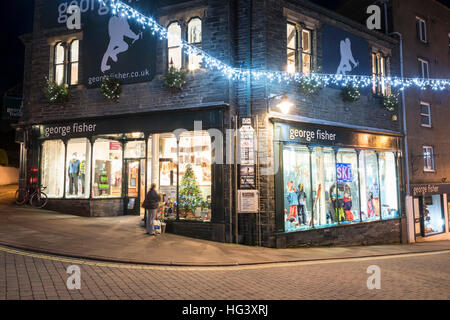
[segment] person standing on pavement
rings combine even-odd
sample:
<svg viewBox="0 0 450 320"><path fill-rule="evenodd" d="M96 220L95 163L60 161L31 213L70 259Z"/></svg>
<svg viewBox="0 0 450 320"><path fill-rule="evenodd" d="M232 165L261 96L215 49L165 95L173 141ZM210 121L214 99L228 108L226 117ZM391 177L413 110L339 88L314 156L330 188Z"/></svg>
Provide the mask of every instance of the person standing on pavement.
<svg viewBox="0 0 450 320"><path fill-rule="evenodd" d="M156 184L152 183L150 191L147 194L146 198L144 202L145 206L143 207L148 210L146 224L146 230L147 234L151 235L155 235L156 234L154 228L154 220L156 217L156 215L161 199L160 195L157 193L156 188Z"/></svg>

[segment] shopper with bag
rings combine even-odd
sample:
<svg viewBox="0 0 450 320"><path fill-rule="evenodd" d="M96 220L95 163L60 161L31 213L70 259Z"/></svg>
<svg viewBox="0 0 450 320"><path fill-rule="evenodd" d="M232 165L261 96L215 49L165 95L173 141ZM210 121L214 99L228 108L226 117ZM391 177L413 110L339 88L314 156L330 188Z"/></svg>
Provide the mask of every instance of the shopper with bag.
<svg viewBox="0 0 450 320"><path fill-rule="evenodd" d="M150 191L148 192L145 200L143 204L143 206L148 212L146 216L147 220L146 221L146 230L147 234L152 235L156 235L154 227L154 220L156 217L157 212L161 198L159 194L157 193L156 188L156 184L152 183Z"/></svg>

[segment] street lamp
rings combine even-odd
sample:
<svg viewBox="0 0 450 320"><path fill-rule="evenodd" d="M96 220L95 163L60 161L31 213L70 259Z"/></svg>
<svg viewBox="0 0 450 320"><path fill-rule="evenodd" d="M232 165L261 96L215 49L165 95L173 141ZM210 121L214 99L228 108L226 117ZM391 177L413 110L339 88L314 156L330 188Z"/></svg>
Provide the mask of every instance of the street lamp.
<svg viewBox="0 0 450 320"><path fill-rule="evenodd" d="M286 94L287 93L282 93L284 94L281 94L273 96L267 98L267 111L269 114L270 110L270 101L276 98L281 97L280 101L277 105L277 108L284 114L288 114L290 110L293 106L294 105L289 99Z"/></svg>

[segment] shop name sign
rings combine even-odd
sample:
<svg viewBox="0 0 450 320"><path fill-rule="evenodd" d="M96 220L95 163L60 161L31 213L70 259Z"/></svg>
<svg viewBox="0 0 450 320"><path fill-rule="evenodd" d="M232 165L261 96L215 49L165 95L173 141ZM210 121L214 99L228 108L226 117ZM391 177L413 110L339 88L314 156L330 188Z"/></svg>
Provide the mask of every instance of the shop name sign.
<svg viewBox="0 0 450 320"><path fill-rule="evenodd" d="M64 137L68 135L70 136L75 135L91 133L96 133L97 124L88 124L84 123L74 123L70 125L56 126L49 126L44 128L43 133L45 138L60 137Z"/></svg>
<svg viewBox="0 0 450 320"><path fill-rule="evenodd" d="M430 184L428 185L424 185L412 186L412 192L414 196L428 194L435 194L440 193L439 187L441 186L437 185L434 185Z"/></svg>
<svg viewBox="0 0 450 320"><path fill-rule="evenodd" d="M331 133L326 130L316 129L318 130L306 130L290 128L289 131L289 136L291 140L296 140L294 139L299 138L304 139L309 142L313 140L322 140L329 141L331 142L336 140L336 135L335 133Z"/></svg>

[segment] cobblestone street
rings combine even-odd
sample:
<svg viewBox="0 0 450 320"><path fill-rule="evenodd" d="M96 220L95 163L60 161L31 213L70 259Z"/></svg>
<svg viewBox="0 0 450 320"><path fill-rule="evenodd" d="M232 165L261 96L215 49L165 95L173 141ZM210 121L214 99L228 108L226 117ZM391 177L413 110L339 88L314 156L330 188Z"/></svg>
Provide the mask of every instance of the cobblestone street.
<svg viewBox="0 0 450 320"><path fill-rule="evenodd" d="M70 259L61 257L42 255L0 247L0 299L192 299L197 300L220 299L256 300L273 299L281 300L302 299L450 299L450 251L422 253L372 258L360 258L352 259L251 266L221 267L167 267L115 264ZM66 284L69 275L65 272L69 265L78 265L81 270L81 290L68 290ZM381 269L381 289L369 290L366 285L369 275L366 271L369 265L378 265Z"/></svg>

